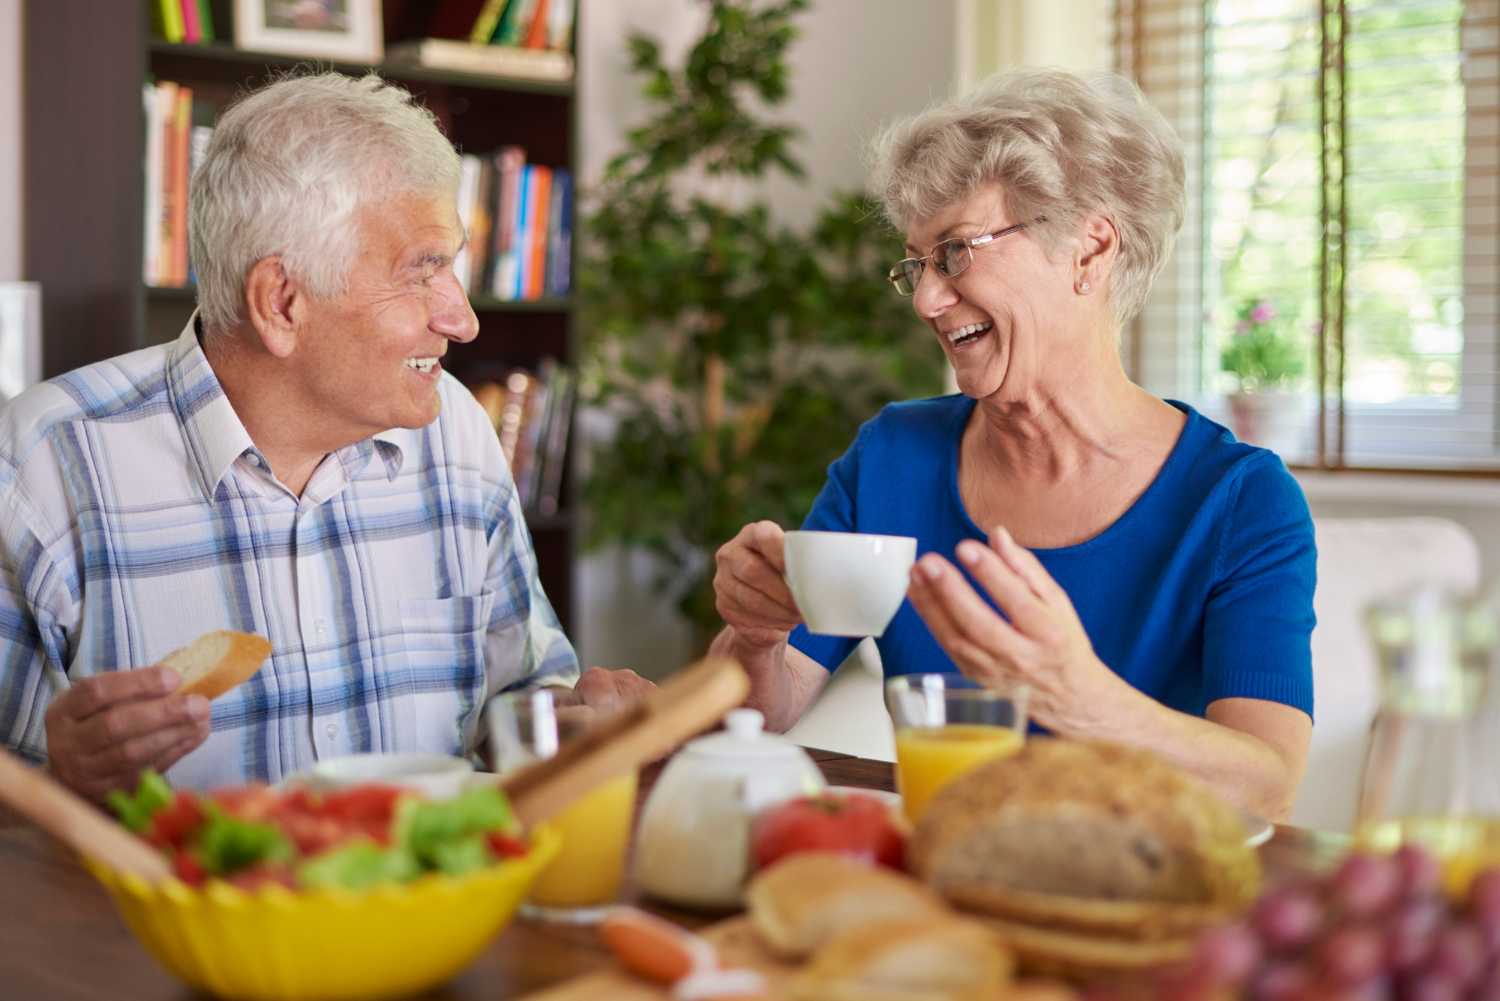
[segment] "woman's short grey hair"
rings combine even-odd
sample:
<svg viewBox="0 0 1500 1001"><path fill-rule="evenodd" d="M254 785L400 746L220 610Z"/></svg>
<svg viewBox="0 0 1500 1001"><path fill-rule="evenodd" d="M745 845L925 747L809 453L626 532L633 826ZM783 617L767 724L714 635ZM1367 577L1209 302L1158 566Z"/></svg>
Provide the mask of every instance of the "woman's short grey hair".
<svg viewBox="0 0 1500 1001"><path fill-rule="evenodd" d="M1032 231L1049 253L1059 248L1085 216L1100 212L1112 219L1121 238L1111 286L1111 308L1121 322L1139 312L1181 229L1185 212L1185 156L1181 142L1168 123L1129 79L1117 74L1078 75L1057 69L1026 69L992 77L973 92L886 127L873 143L873 189L893 224L904 230L912 220L937 214L968 198L984 183L999 182L1014 221L1049 220Z"/></svg>
<svg viewBox="0 0 1500 1001"><path fill-rule="evenodd" d="M318 298L343 295L361 243L355 214L365 202L403 195L439 195L456 191L460 174L459 155L443 136L431 111L414 103L411 93L372 74L358 79L331 72L287 76L241 99L222 115L191 185L189 215L190 254L197 277L200 315L207 332L231 327L247 319L244 284L256 261L279 254L284 269Z"/></svg>

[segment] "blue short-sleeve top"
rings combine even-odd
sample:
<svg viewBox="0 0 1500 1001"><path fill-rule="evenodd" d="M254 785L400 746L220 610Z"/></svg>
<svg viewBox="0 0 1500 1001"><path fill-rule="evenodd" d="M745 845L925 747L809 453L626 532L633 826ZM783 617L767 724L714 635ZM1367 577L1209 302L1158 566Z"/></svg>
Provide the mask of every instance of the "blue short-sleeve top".
<svg viewBox="0 0 1500 1001"><path fill-rule="evenodd" d="M1186 424L1156 479L1120 518L1094 538L1073 546L1033 551L1069 595L1100 659L1136 688L1176 710L1199 716L1218 698L1247 697L1284 703L1313 715L1310 638L1314 623L1315 545L1311 516L1298 484L1275 453L1236 441L1230 432L1182 403L1172 403L1186 414ZM863 426L853 446L829 468L829 477L802 528L909 536L918 539L918 555L934 550L951 560L961 539L988 540L961 504L957 477L960 442L976 401L961 395L892 404ZM878 642L886 676L957 669L907 600ZM858 640L813 635L800 625L791 636L792 645L831 670L847 657Z"/></svg>

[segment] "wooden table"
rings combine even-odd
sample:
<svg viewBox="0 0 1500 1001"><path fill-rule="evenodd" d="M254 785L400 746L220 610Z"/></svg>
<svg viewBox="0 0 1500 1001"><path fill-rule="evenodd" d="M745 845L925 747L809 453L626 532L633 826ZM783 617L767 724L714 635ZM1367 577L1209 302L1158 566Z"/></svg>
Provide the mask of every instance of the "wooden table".
<svg viewBox="0 0 1500 1001"><path fill-rule="evenodd" d="M39 831L30 827L0 830L0 997L38 1001L187 1001L196 995L155 965L121 919L107 893L70 854ZM520 996L612 963L592 929L551 926L518 919L497 937L480 959L447 985L425 997L447 1001L489 1001ZM1269 875L1323 870L1344 851L1348 841L1340 836L1281 826L1261 852ZM812 751L831 784L891 790L893 781L891 765L828 752ZM656 911L689 926L699 926L717 917L653 907ZM660 772L660 764L642 775L643 798Z"/></svg>

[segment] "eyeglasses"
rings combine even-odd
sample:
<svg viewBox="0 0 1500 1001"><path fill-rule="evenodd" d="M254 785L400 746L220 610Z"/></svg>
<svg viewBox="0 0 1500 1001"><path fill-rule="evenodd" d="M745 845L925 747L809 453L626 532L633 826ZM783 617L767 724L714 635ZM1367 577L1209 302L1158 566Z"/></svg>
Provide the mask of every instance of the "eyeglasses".
<svg viewBox="0 0 1500 1001"><path fill-rule="evenodd" d="M928 256L921 258L908 258L901 261L890 270L887 278L901 296L912 296L925 270L925 262L931 260L939 273L945 277L955 277L969 267L973 260L972 248L985 245L1025 229L1029 226L1046 222L1045 216L1029 222L1017 224L998 232L971 238L952 238L936 245Z"/></svg>

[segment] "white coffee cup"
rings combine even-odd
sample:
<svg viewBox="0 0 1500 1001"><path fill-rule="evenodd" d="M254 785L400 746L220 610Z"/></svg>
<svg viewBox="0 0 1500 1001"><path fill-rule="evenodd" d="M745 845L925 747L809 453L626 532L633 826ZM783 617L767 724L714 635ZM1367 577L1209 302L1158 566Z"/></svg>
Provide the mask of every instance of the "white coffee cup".
<svg viewBox="0 0 1500 1001"><path fill-rule="evenodd" d="M881 636L899 608L907 590L910 570L916 558L916 538L907 537L824 531L790 531L785 533L786 579L810 632L823 635L856 637Z"/></svg>

